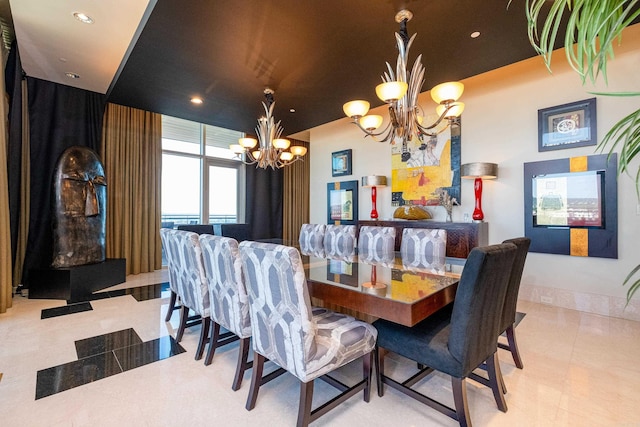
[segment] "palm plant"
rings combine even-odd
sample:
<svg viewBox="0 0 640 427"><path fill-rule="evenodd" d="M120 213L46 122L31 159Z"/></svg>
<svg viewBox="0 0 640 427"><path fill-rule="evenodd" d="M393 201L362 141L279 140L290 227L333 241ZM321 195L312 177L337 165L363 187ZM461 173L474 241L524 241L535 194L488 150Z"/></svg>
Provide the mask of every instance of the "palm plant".
<svg viewBox="0 0 640 427"><path fill-rule="evenodd" d="M607 82L607 61L614 57L613 46L616 41L620 44L622 37L622 31L640 15L639 0L541 0L526 0L526 11L530 43L539 55L543 57L547 68L551 70L552 53L562 27L565 26L564 49L568 63L579 75L584 85L588 79L594 84L600 76ZM600 152L608 151L609 155L619 149L619 173L624 172L631 176L630 163L640 152L640 108L616 123L607 133L597 147ZM630 284L627 294L627 305L633 295L640 287L640 278L635 277L640 270L639 264L628 275L622 285ZM592 92L596 95L609 96L640 96L640 92ZM640 200L640 165L635 173L636 192Z"/></svg>

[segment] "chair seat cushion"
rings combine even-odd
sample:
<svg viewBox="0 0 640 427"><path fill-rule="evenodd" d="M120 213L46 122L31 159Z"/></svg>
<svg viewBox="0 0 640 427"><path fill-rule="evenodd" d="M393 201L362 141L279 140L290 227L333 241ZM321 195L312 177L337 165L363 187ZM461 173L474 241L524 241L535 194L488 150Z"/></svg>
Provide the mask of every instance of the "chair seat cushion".
<svg viewBox="0 0 640 427"><path fill-rule="evenodd" d="M301 380L307 382L326 374L372 351L375 346L377 332L373 326L365 322L357 320L350 316L335 312L322 308L313 308L313 319L317 329L315 337L316 351L307 361L306 368Z"/></svg>
<svg viewBox="0 0 640 427"><path fill-rule="evenodd" d="M458 378L464 378L467 373L463 372L462 364L451 355L448 348L452 303L413 327L409 327L381 319L376 321L372 324L378 331L378 346L437 370Z"/></svg>

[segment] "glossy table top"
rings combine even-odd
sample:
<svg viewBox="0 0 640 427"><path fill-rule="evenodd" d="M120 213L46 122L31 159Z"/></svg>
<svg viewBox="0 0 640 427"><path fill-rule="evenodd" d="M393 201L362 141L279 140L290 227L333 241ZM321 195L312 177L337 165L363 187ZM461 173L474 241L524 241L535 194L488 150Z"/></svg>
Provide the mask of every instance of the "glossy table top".
<svg viewBox="0 0 640 427"><path fill-rule="evenodd" d="M346 259L334 259L315 256L302 256L311 296L329 304L333 304L378 318L382 318L408 326L413 326L436 311L453 301L459 277L464 264L464 259L449 258L433 259L428 264L420 266L408 266L397 253L392 261L374 263L360 259L356 256Z"/></svg>

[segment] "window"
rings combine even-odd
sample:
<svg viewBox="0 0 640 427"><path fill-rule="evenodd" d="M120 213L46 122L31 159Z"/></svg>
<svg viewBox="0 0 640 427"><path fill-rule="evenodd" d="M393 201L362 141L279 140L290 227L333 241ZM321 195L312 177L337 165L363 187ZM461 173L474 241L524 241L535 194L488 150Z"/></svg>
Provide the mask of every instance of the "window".
<svg viewBox="0 0 640 427"><path fill-rule="evenodd" d="M162 147L163 151L162 188L162 225L171 228L181 224L200 224L244 221L244 166L227 147L244 135L240 132L234 131L167 116L162 116Z"/></svg>

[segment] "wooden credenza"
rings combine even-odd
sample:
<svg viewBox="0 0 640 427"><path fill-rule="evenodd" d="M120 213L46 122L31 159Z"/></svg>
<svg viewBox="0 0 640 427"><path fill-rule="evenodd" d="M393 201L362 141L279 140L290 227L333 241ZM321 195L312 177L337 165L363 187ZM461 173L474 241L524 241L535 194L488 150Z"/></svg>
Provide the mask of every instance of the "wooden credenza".
<svg viewBox="0 0 640 427"><path fill-rule="evenodd" d="M361 226L377 226L392 227L396 228L395 247L396 252L400 250L402 235L404 228L414 228L443 229L447 231L447 240L446 257L467 258L470 251L475 247L488 245L488 223L484 222L461 223L455 222L419 221L406 220L402 221L377 220L362 220L358 222L358 235Z"/></svg>

